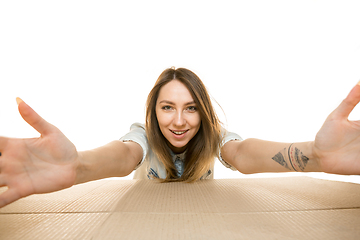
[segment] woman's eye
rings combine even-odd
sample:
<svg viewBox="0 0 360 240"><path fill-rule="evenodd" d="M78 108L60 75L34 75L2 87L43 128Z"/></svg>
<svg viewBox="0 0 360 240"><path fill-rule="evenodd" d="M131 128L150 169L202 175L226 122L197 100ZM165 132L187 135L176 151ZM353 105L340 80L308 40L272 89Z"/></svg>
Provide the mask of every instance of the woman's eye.
<svg viewBox="0 0 360 240"><path fill-rule="evenodd" d="M188 109L188 111L193 112L194 112L198 109L194 106L189 106Z"/></svg>
<svg viewBox="0 0 360 240"><path fill-rule="evenodd" d="M165 110L171 110L172 109L171 106L163 106L162 109Z"/></svg>

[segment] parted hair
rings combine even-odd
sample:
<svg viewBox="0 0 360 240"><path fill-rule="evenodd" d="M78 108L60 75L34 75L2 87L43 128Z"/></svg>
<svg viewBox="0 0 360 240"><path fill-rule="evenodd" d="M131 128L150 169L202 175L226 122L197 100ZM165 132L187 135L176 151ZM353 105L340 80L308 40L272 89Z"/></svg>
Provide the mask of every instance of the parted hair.
<svg viewBox="0 0 360 240"><path fill-rule="evenodd" d="M165 167L167 174L166 179L158 179L163 182L181 181L190 182L194 182L198 180L207 173L214 163L215 157L219 157L218 154L222 139L220 122L211 102L210 97L203 83L197 75L188 69L182 68L169 68L162 72L148 96L146 104L146 116L145 127L148 140L150 147ZM185 156L184 171L181 177L177 177L176 171L166 139L163 135L159 127L156 112L156 106L160 88L172 80L177 80L183 83L187 88L191 94L194 100L201 119L201 124L198 132L188 143Z"/></svg>

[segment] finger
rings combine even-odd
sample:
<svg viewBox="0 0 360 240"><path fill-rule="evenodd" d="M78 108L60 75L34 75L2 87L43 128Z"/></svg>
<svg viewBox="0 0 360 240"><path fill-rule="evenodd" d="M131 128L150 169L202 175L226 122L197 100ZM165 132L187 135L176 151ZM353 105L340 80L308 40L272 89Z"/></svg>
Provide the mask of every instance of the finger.
<svg viewBox="0 0 360 240"><path fill-rule="evenodd" d="M19 98L17 98L18 108L21 115L24 120L36 130L41 134L44 135L48 134L53 128L51 124L46 121L39 115L28 105L22 100Z"/></svg>
<svg viewBox="0 0 360 240"><path fill-rule="evenodd" d="M5 181L3 178L3 176L2 178L0 174L0 187L2 187L6 186ZM1 174L1 170L0 168L0 172Z"/></svg>
<svg viewBox="0 0 360 240"><path fill-rule="evenodd" d="M0 195L0 208L1 208L19 199L20 199L20 195L15 191L11 189L8 189L8 190L1 194Z"/></svg>
<svg viewBox="0 0 360 240"><path fill-rule="evenodd" d="M340 118L348 118L351 112L360 101L360 86L358 83L350 92L348 95L342 102L334 112L335 115Z"/></svg>

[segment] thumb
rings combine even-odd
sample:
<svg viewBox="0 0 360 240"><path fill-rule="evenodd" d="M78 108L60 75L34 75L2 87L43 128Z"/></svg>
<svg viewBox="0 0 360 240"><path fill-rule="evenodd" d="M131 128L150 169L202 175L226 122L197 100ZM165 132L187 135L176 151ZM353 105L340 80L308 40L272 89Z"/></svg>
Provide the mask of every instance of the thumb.
<svg viewBox="0 0 360 240"><path fill-rule="evenodd" d="M42 135L46 135L47 134L52 130L53 126L49 123L46 121L39 115L28 105L21 99L20 98L16 98L17 103L19 112L23 119L36 130Z"/></svg>
<svg viewBox="0 0 360 240"><path fill-rule="evenodd" d="M342 102L338 107L333 113L336 116L340 118L348 118L351 112L360 101L360 81L350 92L348 95Z"/></svg>

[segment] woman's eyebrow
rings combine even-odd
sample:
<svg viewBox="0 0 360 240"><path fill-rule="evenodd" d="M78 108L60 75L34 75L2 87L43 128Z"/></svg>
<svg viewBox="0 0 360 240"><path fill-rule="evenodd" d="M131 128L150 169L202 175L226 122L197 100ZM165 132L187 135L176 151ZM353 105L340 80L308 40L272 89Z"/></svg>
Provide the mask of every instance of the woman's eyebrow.
<svg viewBox="0 0 360 240"><path fill-rule="evenodd" d="M196 104L195 101L191 101L187 103L185 103L185 105L189 105Z"/></svg>
<svg viewBox="0 0 360 240"><path fill-rule="evenodd" d="M167 100L163 100L158 103L164 103L168 104L175 105L175 103L171 101ZM191 101L184 104L185 105L190 105L195 104L195 101Z"/></svg>
<svg viewBox="0 0 360 240"><path fill-rule="evenodd" d="M168 100L163 100L158 103L163 103L170 104L174 105L174 103Z"/></svg>

